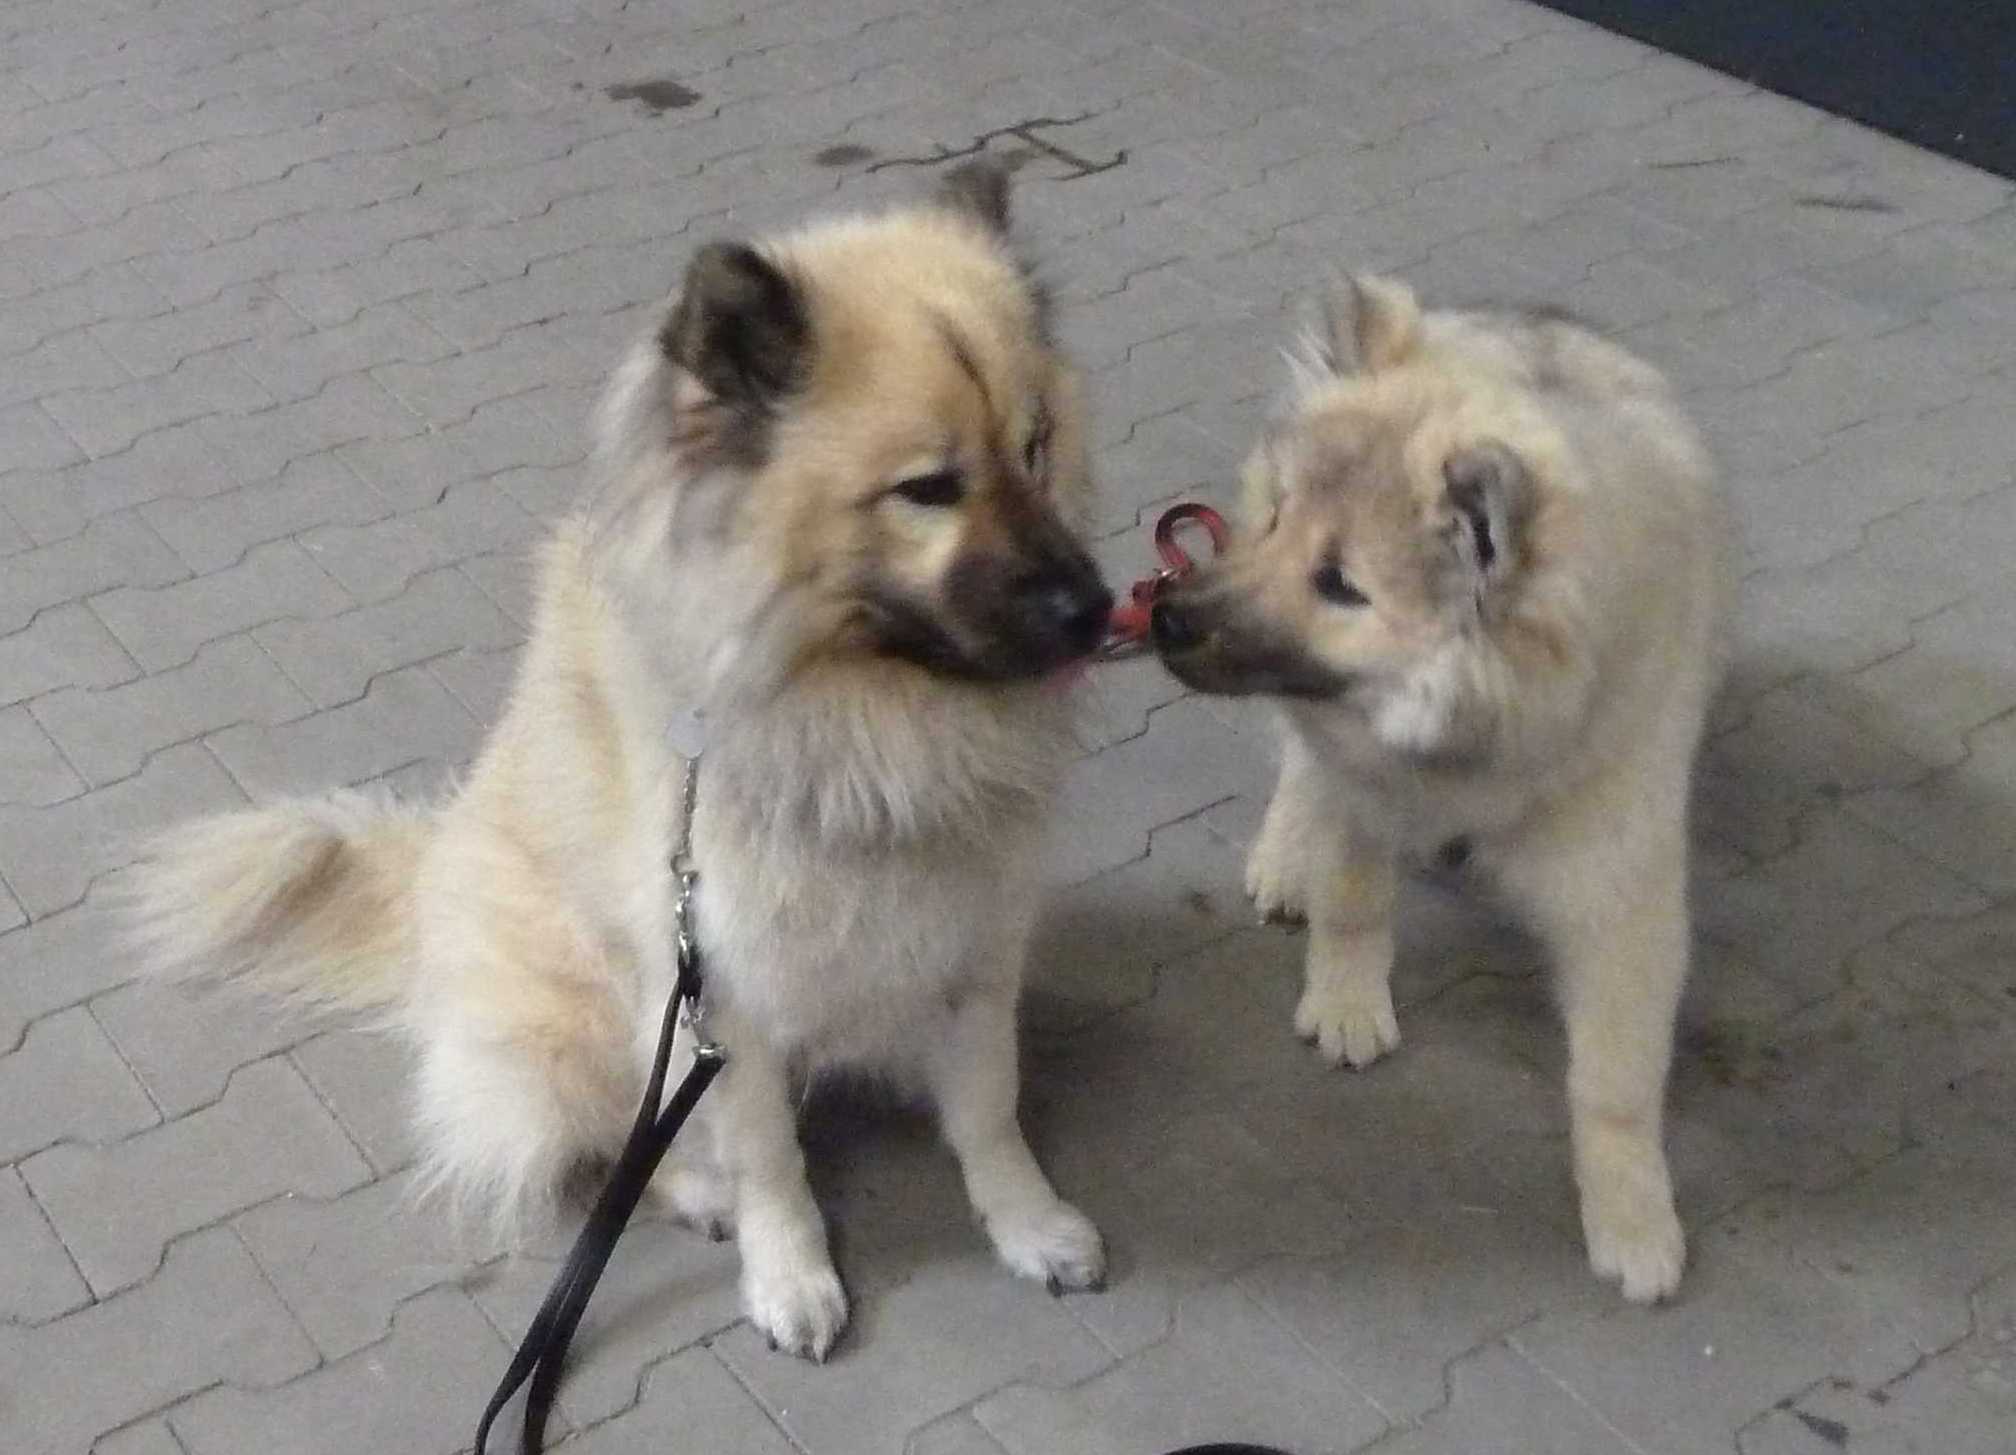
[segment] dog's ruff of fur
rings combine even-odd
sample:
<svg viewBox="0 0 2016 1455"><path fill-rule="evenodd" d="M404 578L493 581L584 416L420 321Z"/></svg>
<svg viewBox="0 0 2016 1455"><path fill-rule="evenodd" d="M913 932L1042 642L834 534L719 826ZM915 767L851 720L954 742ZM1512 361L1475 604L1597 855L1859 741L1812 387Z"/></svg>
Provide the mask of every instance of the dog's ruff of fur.
<svg viewBox="0 0 2016 1455"><path fill-rule="evenodd" d="M1040 302L1005 242L1001 185L969 173L941 199L702 255L660 335L641 341L612 381L598 415L595 505L557 528L539 563L536 616L509 702L459 793L429 812L350 794L272 805L180 828L153 846L126 884L149 966L162 976L235 978L286 1003L358 1013L418 1048L416 1107L426 1181L505 1238L552 1204L580 1165L614 1154L629 1128L673 978L669 852L679 830L681 770L666 725L696 702L710 707L693 837L709 1031L731 1058L653 1186L677 1213L703 1227L735 1227L747 1311L775 1346L823 1359L849 1312L796 1141L797 1090L827 1068L868 1068L931 1095L985 1231L1013 1271L1060 1288L1096 1287L1104 1273L1099 1233L1047 1183L1018 1129L1015 1019L1047 810L1070 752L1066 702L1034 680L962 680L862 648L861 581L880 572L877 601L908 591L910 621L938 609L954 512L835 494L941 443L1006 434L1036 390L1049 433L1016 455L1049 470L1049 505L1006 463L968 466L1006 473L959 513L970 536L990 499L1015 521L986 527L996 550L1066 539L1047 512L1075 508L1086 482L1072 377L1043 337Z"/></svg>
<svg viewBox="0 0 2016 1455"><path fill-rule="evenodd" d="M1248 887L1263 913L1310 919L1306 982L1294 1025L1329 1061L1364 1068L1400 1042L1390 991L1396 867L1458 839L1550 944L1568 1033L1574 1155L1590 1262L1636 1302L1670 1295L1680 1280L1685 1252L1662 1144L1663 1093L1688 952L1687 825L1692 767L1722 657L1731 574L1725 513L1705 453L1657 371L1570 320L1547 312L1423 311L1404 283L1366 277L1341 283L1295 357L1295 392L1248 463L1250 529L1228 554L1173 592L1163 635L1171 668L1206 690L1279 694L1285 735L1280 781L1248 861Z"/></svg>

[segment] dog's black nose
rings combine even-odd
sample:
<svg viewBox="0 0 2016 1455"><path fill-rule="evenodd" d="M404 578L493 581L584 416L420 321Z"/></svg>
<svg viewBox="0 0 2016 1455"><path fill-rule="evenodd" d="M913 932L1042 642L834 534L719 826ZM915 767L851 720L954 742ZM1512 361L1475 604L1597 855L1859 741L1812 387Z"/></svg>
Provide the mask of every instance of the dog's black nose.
<svg viewBox="0 0 2016 1455"><path fill-rule="evenodd" d="M1165 651L1180 651L1195 647L1202 639L1203 635L1189 615L1179 607L1168 601L1157 602L1152 611L1150 621L1152 639L1157 649Z"/></svg>
<svg viewBox="0 0 2016 1455"><path fill-rule="evenodd" d="M1060 635L1076 648L1089 650L1105 633L1113 604L1112 594L1094 579L1088 582L1062 583L1044 587L1038 599L1038 610Z"/></svg>

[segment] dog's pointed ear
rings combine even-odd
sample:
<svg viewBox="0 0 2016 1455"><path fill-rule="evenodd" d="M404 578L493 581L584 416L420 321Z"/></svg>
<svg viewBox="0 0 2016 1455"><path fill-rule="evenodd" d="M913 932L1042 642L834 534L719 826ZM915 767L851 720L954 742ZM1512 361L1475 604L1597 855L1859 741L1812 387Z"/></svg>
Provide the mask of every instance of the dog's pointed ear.
<svg viewBox="0 0 2016 1455"><path fill-rule="evenodd" d="M1454 511L1456 551L1476 584L1486 588L1514 572L1522 554L1525 528L1532 511L1534 495L1533 482L1525 463L1507 445L1491 440L1457 450L1446 459L1443 470L1447 498Z"/></svg>
<svg viewBox="0 0 2016 1455"><path fill-rule="evenodd" d="M702 247L690 261L677 302L658 333L658 344L666 359L697 382L712 400L739 411L767 410L795 385L802 373L811 338L809 314L799 287L783 270L746 243L713 242Z"/></svg>
<svg viewBox="0 0 2016 1455"><path fill-rule="evenodd" d="M1320 298L1303 336L1300 363L1306 372L1334 376L1374 372L1401 362L1419 346L1422 313L1414 290L1397 280L1371 275L1348 275L1334 282Z"/></svg>
<svg viewBox="0 0 2016 1455"><path fill-rule="evenodd" d="M1010 174L1008 166L998 158L984 157L960 165L945 174L937 188L936 201L949 209L979 222L997 236L1007 236L1010 224Z"/></svg>

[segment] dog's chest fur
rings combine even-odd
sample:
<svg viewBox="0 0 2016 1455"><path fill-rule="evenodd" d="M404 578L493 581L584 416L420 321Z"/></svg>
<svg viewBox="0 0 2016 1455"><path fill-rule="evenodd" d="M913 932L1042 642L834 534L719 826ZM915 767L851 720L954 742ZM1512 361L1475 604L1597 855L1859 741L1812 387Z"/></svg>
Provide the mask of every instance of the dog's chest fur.
<svg viewBox="0 0 2016 1455"><path fill-rule="evenodd" d="M800 763L798 774L777 771L776 757L732 742L710 747L703 764L694 846L702 876L696 908L710 975L710 991L804 1065L880 1065L903 1059L906 1040L927 1030L967 993L1014 985L1035 903L1041 816L1054 787L1049 772L1032 779L1025 765L911 755L854 762L833 745ZM843 825L821 824L810 806L835 775L852 776L855 814ZM877 793L891 801L878 813Z"/></svg>

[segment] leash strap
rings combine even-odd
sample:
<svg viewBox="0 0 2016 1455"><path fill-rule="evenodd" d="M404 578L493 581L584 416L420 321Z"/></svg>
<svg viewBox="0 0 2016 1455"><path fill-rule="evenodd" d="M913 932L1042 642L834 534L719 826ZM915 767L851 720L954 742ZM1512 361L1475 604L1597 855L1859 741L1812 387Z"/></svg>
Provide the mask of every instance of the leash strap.
<svg viewBox="0 0 2016 1455"><path fill-rule="evenodd" d="M479 1422L474 1443L475 1455L486 1455L487 1439L497 1415L529 1378L520 1455L538 1455L567 1351L589 1299L622 1233L669 1146L709 1084L726 1063L717 1046L697 1047L694 1062L669 1102L659 1109L681 1006L689 997L690 971L683 969L680 986L668 1001L649 1084L632 1129L612 1173Z"/></svg>

